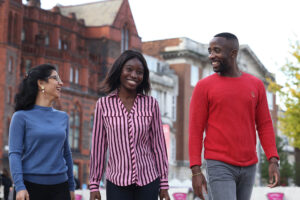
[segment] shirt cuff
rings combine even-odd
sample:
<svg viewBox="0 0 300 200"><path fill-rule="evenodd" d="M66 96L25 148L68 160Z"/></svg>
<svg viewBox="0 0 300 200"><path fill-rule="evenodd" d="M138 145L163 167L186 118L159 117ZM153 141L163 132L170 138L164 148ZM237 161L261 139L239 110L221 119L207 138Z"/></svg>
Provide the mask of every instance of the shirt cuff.
<svg viewBox="0 0 300 200"><path fill-rule="evenodd" d="M95 183L90 183L89 188L90 192L94 192L99 191L99 184Z"/></svg>
<svg viewBox="0 0 300 200"><path fill-rule="evenodd" d="M15 186L16 192L18 192L22 190L26 190L26 188L24 184L17 186Z"/></svg>
<svg viewBox="0 0 300 200"><path fill-rule="evenodd" d="M160 189L169 189L168 180L166 179L161 179L160 182Z"/></svg>

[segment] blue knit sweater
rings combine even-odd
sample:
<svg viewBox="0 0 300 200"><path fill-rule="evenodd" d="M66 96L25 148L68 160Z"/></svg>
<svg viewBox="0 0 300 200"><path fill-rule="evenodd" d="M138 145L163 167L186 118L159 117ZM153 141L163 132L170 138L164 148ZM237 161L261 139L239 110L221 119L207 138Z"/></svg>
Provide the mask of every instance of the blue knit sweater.
<svg viewBox="0 0 300 200"><path fill-rule="evenodd" d="M16 187L16 191L25 190L24 180L39 184L49 185L62 183L68 181L70 191L74 191L73 163L68 141L68 136L69 124L68 115L64 112L56 110L51 107L44 107L35 105L33 109L29 110L21 110L14 113L11 122L9 132L9 155L10 167L14 183Z"/></svg>

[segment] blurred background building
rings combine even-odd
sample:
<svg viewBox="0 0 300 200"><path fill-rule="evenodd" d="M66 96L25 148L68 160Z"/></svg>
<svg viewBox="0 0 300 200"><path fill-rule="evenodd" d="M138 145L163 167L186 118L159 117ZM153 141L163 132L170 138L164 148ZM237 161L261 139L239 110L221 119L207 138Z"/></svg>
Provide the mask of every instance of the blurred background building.
<svg viewBox="0 0 300 200"><path fill-rule="evenodd" d="M50 10L42 10L40 0L29 0L25 6L21 0L0 0L0 119L0 168L8 168L8 139L10 119L14 111L14 96L17 91L17 86L30 68L43 63L49 63L55 65L64 83L61 99L54 104L56 108L66 111L70 117L70 133L69 140L73 155L74 165L74 170L82 184L88 184L89 166L89 156L94 108L96 101L101 95L99 91L99 84L103 79L108 69L121 52L127 49L134 49L142 52L146 58L150 72L150 79L152 86L151 95L155 97L159 103L167 145L170 166L169 181L178 180L189 184L190 176L188 152L188 116L190 99L194 88L197 82L213 73L210 62L208 59L207 44L202 44L187 38L175 38L153 41L143 42L138 34L130 8L128 0L106 0L74 6L64 6L58 5ZM274 80L274 76L263 65L248 45L241 45L238 60L238 64L241 69L261 79L267 88L266 77ZM277 108L275 95L267 90L267 96L270 110L276 133L277 133ZM257 172L257 183L259 186L260 170ZM262 151L258 147L258 152Z"/></svg>

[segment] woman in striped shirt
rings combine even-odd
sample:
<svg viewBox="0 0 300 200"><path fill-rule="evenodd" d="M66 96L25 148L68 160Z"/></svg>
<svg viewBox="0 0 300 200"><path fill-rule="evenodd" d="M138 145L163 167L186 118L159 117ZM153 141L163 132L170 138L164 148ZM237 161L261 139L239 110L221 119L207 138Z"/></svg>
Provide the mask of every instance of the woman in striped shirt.
<svg viewBox="0 0 300 200"><path fill-rule="evenodd" d="M107 183L106 192L108 200L157 200L159 195L161 199L169 200L168 189L168 161L165 142L159 108L156 100L152 97L147 95L150 89L149 72L146 61L141 53L131 50L127 50L116 60L108 73L104 83L104 92L108 95L99 99L96 103L90 166L90 200L101 199L99 185L105 166L107 147L109 151L108 162L106 169L106 175Z"/></svg>

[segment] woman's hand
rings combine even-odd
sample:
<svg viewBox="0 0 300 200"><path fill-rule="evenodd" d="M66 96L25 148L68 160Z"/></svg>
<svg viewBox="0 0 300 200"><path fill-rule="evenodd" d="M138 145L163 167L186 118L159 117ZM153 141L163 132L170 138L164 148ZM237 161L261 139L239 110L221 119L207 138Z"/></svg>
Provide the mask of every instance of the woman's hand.
<svg viewBox="0 0 300 200"><path fill-rule="evenodd" d="M90 192L90 200L101 200L101 196L99 191L95 191L97 192Z"/></svg>
<svg viewBox="0 0 300 200"><path fill-rule="evenodd" d="M28 191L26 190L22 190L18 191L16 196L16 200L30 200L29 197Z"/></svg>
<svg viewBox="0 0 300 200"><path fill-rule="evenodd" d="M168 195L168 190L166 189L161 189L159 194L160 198L160 200L170 200L169 193Z"/></svg>
<svg viewBox="0 0 300 200"><path fill-rule="evenodd" d="M74 191L70 191L70 194L71 200L75 200L75 192Z"/></svg>

